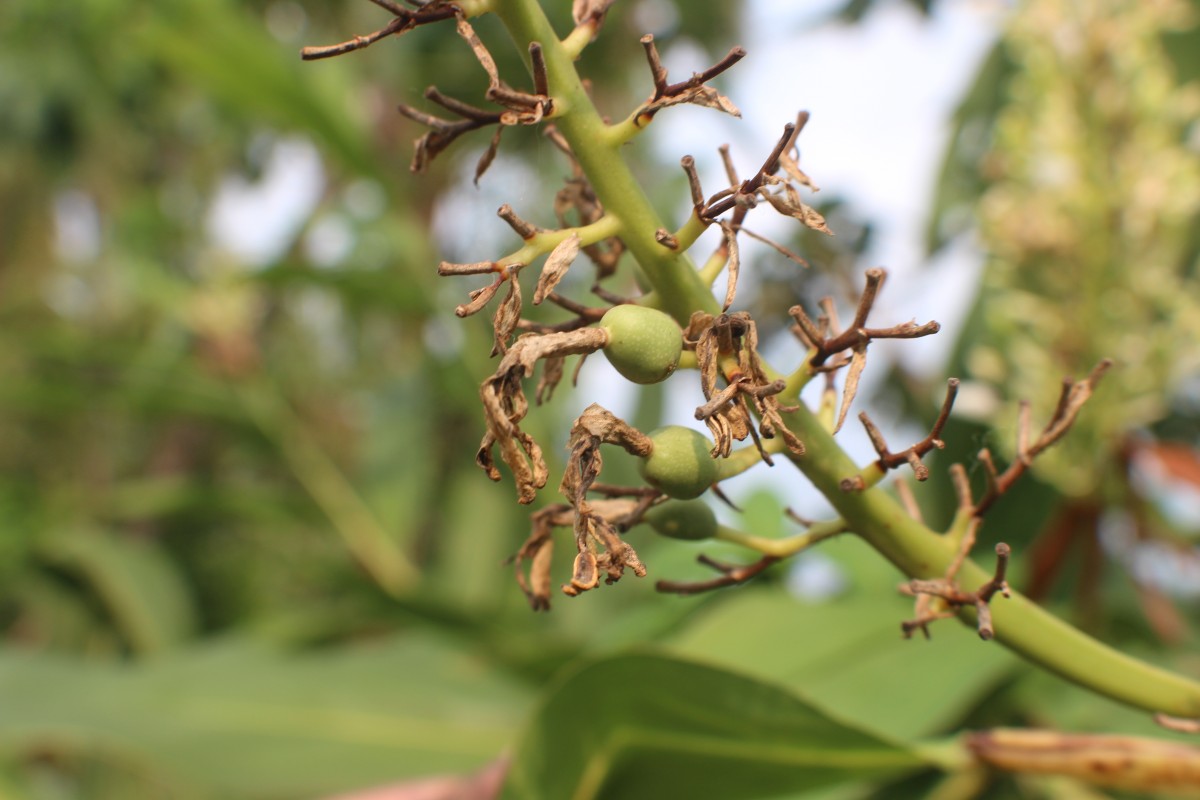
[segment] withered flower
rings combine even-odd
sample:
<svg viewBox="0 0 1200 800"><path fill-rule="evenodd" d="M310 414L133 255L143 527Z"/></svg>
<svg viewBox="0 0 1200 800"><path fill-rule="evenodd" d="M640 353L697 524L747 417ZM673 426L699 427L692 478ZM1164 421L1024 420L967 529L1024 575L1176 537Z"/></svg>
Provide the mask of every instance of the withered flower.
<svg viewBox="0 0 1200 800"><path fill-rule="evenodd" d="M560 488L574 510L573 525L578 553L571 582L563 586L563 591L571 596L598 586L600 570L607 573L606 583L615 583L629 567L639 578L646 574L645 568L632 547L622 539L610 518L597 510L597 505L588 501L587 494L599 475L603 464L600 447L603 443L617 445L634 455L644 457L649 455L653 448L650 438L597 404L592 404L574 421L568 443L570 454ZM650 507L647 499L640 510Z"/></svg>
<svg viewBox="0 0 1200 800"><path fill-rule="evenodd" d="M785 388L783 380L770 380L758 352L756 325L747 312L714 316L698 312L690 320L686 338L695 351L701 376L701 386L707 402L696 409L696 418L704 420L714 438L713 457L726 457L732 452L732 441L752 436L765 461L772 463L757 435L770 439L780 435L791 452L804 454L804 444L784 424L781 413L795 409L780 405L777 395ZM761 418L757 433L752 423L750 404ZM717 390L718 376L723 371L727 382L725 389Z"/></svg>
<svg viewBox="0 0 1200 800"><path fill-rule="evenodd" d="M520 429L519 424L528 412L529 403L524 393L522 381L532 375L538 360L592 352L603 347L609 338L604 331L590 327L572 331L543 334L527 334L520 337L510 346L498 366L496 372L482 383L480 390L487 428L475 460L492 480L499 481L500 475L492 456L492 445L499 445L502 459L512 471L518 488L518 501L524 504L530 503L547 481L548 471L540 448L530 435Z"/></svg>
<svg viewBox="0 0 1200 800"><path fill-rule="evenodd" d="M646 570L631 548L621 540L617 531L631 526L639 521L645 509L654 498L643 491L629 490L636 497L609 497L591 501L589 507L596 534L607 551L596 554L594 541L585 543L586 556L581 553L576 558L571 581L564 586L564 593L571 595L598 585L601 571L608 572L610 583L620 577L620 570L629 567L640 577ZM531 517L532 531L513 558L516 580L535 611L549 610L552 579L553 533L556 528L576 528L576 509L570 504L554 504L535 512ZM616 577L612 575L614 568L618 570Z"/></svg>

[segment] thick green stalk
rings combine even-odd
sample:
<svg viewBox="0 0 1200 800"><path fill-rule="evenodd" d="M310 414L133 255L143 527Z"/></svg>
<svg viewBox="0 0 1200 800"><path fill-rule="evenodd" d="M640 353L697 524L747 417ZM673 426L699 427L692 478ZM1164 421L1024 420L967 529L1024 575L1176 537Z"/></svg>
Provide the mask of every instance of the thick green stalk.
<svg viewBox="0 0 1200 800"><path fill-rule="evenodd" d="M607 127L588 96L580 80L570 53L561 43L539 4L533 0L495 0L494 10L523 51L532 42L541 43L546 61L550 93L555 102L555 124L568 142L606 211L622 221L622 238L650 283L663 290L658 293L661 307L685 325L693 310L720 311L710 289L703 284L689 258L681 252L674 251L656 241L654 233L664 225L606 131Z"/></svg>
<svg viewBox="0 0 1200 800"><path fill-rule="evenodd" d="M571 53L562 46L536 0L495 0L494 9L523 51L533 41L541 43L548 67L550 91L556 102L555 124L566 138L607 212L621 220L621 234L663 307L684 325L696 309L715 314L720 308L688 258L659 244L653 236L664 226L621 156L580 82ZM991 604L997 640L1023 657L1075 683L1132 706L1184 717L1200 717L1200 684L1137 661L1085 635L1014 592L1011 598L996 597ZM834 506L848 525L910 578L942 577L955 554L955 544L914 520L887 494L876 488L848 492L841 489L841 481L860 472L813 413L803 406L783 419L806 445L806 455L789 457ZM969 560L960 567L959 580L968 590L983 584L991 575ZM973 608L963 612L971 620Z"/></svg>
<svg viewBox="0 0 1200 800"><path fill-rule="evenodd" d="M1070 681L1121 702L1141 708L1191 718L1200 716L1200 684L1130 657L1090 637L1015 592L1010 598L994 597L991 604L996 640L1027 659ZM850 527L909 577L917 578L939 578L955 556L955 545L911 518L890 495L877 488L858 492L842 490L840 480L858 475L859 470L808 409L803 407L784 418L786 423L806 444L807 454L792 459L831 503ZM965 589L975 589L992 576L968 559L959 570L958 580ZM972 608L963 615L973 622Z"/></svg>

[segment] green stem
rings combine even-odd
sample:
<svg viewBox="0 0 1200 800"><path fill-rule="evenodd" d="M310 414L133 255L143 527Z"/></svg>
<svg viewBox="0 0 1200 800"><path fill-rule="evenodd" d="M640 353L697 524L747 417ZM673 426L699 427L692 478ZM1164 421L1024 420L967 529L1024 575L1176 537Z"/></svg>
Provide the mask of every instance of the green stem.
<svg viewBox="0 0 1200 800"><path fill-rule="evenodd" d="M1074 683L1131 706L1191 718L1200 717L1200 684L1130 657L1090 637L1015 592L1011 598L995 597L991 606L997 640L1026 659ZM806 407L784 417L790 428L806 443L806 455L791 459L835 508L850 527L903 572L913 578L933 579L942 576L957 552L953 543L910 518L895 500L878 488L849 493L840 488L841 480L857 474L857 467ZM968 559L961 567L957 580L969 589L983 584L993 576ZM974 609L964 609L962 617L973 623Z"/></svg>
<svg viewBox="0 0 1200 800"><path fill-rule="evenodd" d="M718 526L716 539L736 544L776 558L787 558L830 538L847 532L848 528L843 520L836 519L812 525L803 533L780 539L771 539L750 534L722 525Z"/></svg>
<svg viewBox="0 0 1200 800"><path fill-rule="evenodd" d="M556 104L556 126L566 139L607 213L621 220L623 240L649 282L660 289L660 306L684 326L695 309L717 313L720 309L709 289L701 281L694 266L685 254L673 251L656 241L655 234L659 229L667 229L619 152L619 144L614 143L606 125L589 98L576 72L572 55L562 44L537 0L495 0L494 10L524 53L531 42L540 42L546 62L550 93Z"/></svg>
<svg viewBox="0 0 1200 800"><path fill-rule="evenodd" d="M550 252L560 243L573 235L580 237L580 246L585 247L619 234L621 230L621 222L615 216L607 214L591 224L579 227L571 227L539 232L529 239L523 247L496 262L498 267L520 264L525 265Z"/></svg>

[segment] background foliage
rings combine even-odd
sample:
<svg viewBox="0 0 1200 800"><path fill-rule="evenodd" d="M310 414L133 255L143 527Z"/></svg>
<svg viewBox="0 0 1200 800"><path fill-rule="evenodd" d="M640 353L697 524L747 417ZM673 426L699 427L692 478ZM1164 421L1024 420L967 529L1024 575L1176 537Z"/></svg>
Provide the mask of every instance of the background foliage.
<svg viewBox="0 0 1200 800"><path fill-rule="evenodd" d="M964 777L926 743L968 727L1042 723L1091 731L1152 732L1148 720L1025 668L1010 655L948 625L930 644L900 641L894 571L855 541L826 546L844 584L829 601L796 597L781 570L742 590L692 600L658 596L646 580L530 615L503 562L523 540L529 520L506 487L489 484L469 460L481 430L475 385L487 372L487 327L453 320L457 288L438 284L433 268L444 245L431 241L439 193L457 188L483 142L458 147L427 176L406 171L417 129L393 111L433 82L453 96L479 97L485 83L449 32L432 28L314 68L299 63L298 45L338 40L381 24L370 3L80 0L65 11L37 0L10 0L0 7L0 650L0 797L304 797L440 772L471 772L507 752L515 755L508 797L663 796L658 781L721 790L721 797L816 796L815 792L918 796ZM1187 478L1197 440L1196 362L1182 360L1197 317L1182 306L1152 305L1137 321L1085 321L1154 345L1158 371L1137 384L1160 401L1125 446L1100 448L1122 470L1083 489L1043 474L993 522L1029 561L1044 600L1127 649L1194 675L1200 668L1192 625L1197 593L1173 575L1196 574L1195 531L1163 511L1136 476L1160 462ZM942 242L985 191L984 238L998 260L988 286L1063 303L1013 249L999 191L1035 197L1015 159L1036 152L1021 111L1089 90L1088 63L1046 63L1033 26L1019 15L964 101L940 186L932 242ZM1194 100L1196 33L1190 21L1115 4L1110 18L1050 24L1089 32L1138 21L1157 93L1142 92L1128 131L1157 119L1156 140L1137 143L1105 118L1082 128L1100 158L1171 155L1179 188L1171 198L1171 239L1153 238L1181 305L1196 283ZM213 206L234 185L253 186L319 152L320 192L293 217L268 253L232 252L213 238ZM605 76L600 102L617 109L645 92L634 14L619 5L581 69ZM1011 379L979 367L978 347L1002 347L1014 323L989 317L961 343L957 373L1037 397L1059 374ZM688 2L668 35L724 52L736 39L737 4ZM766 279L813 291L839 290L828 269L853 269L862 242L849 222L837 244L789 241L827 271L798 280L764 266ZM559 171L535 133L508 135L495 182L528 166L553 178L519 198L523 209L547 208ZM1080 787L1059 781L975 778L970 790L985 797L1079 797ZM657 575L688 575L697 549L632 533ZM583 399L564 391L527 421L537 438L559 443ZM781 501L765 491L744 499L747 528L768 536L785 526ZM1101 551L1096 525L1129 517L1151 520L1117 559ZM994 435L985 416L946 432L960 459ZM1109 266L1103 289L1135 284L1136 239ZM638 421L657 419L664 398L650 390L639 399ZM1084 242L1113 219L1100 212L1075 219ZM949 489L928 494L930 518L950 513ZM514 58L491 26L479 24L499 57ZM897 378L888 390L923 399L928 393ZM1114 188L1084 180L1072 189L1084 197ZM1117 96L1144 74L1113 73ZM1152 191L1137 210L1162 220ZM851 19L872 4L849 3Z"/></svg>

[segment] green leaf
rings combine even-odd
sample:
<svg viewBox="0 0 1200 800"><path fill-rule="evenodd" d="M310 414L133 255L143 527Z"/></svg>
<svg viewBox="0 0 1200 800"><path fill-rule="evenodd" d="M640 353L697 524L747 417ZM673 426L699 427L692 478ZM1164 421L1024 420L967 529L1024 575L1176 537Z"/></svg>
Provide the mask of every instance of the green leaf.
<svg viewBox="0 0 1200 800"><path fill-rule="evenodd" d="M48 751L146 767L163 781L162 796L199 793L224 798L310 797L435 773L471 771L493 759L511 739L513 722L523 711L527 694L487 663L431 636L409 636L389 642L314 655L288 654L241 639L132 666L90 663L59 657L0 649L0 695L4 700L0 723L0 751L19 757Z"/></svg>
<svg viewBox="0 0 1200 800"><path fill-rule="evenodd" d="M629 654L588 663L572 673L553 689L520 741L501 797L505 800L586 800L593 798L721 797L725 800L773 796L847 782L894 777L928 765L912 751L838 721L808 701L770 684L701 664L653 654Z"/></svg>
<svg viewBox="0 0 1200 800"><path fill-rule="evenodd" d="M94 591L131 647L140 652L159 652L187 639L195 628L195 610L179 570L155 542L150 540L136 540L102 531L90 530L59 531L48 536L38 547L39 556L54 566L78 576Z"/></svg>
<svg viewBox="0 0 1200 800"><path fill-rule="evenodd" d="M858 588L827 603L803 602L777 587L731 593L702 613L668 642L674 652L755 674L801 690L825 707L860 727L891 738L908 739L940 733L949 729L1000 684L1013 676L1019 662L1008 650L981 641L974 632L952 619L931 626L932 641L903 639L899 623L912 615L912 601L895 592L896 572L859 540L847 537L826 544L819 552L850 566Z"/></svg>

